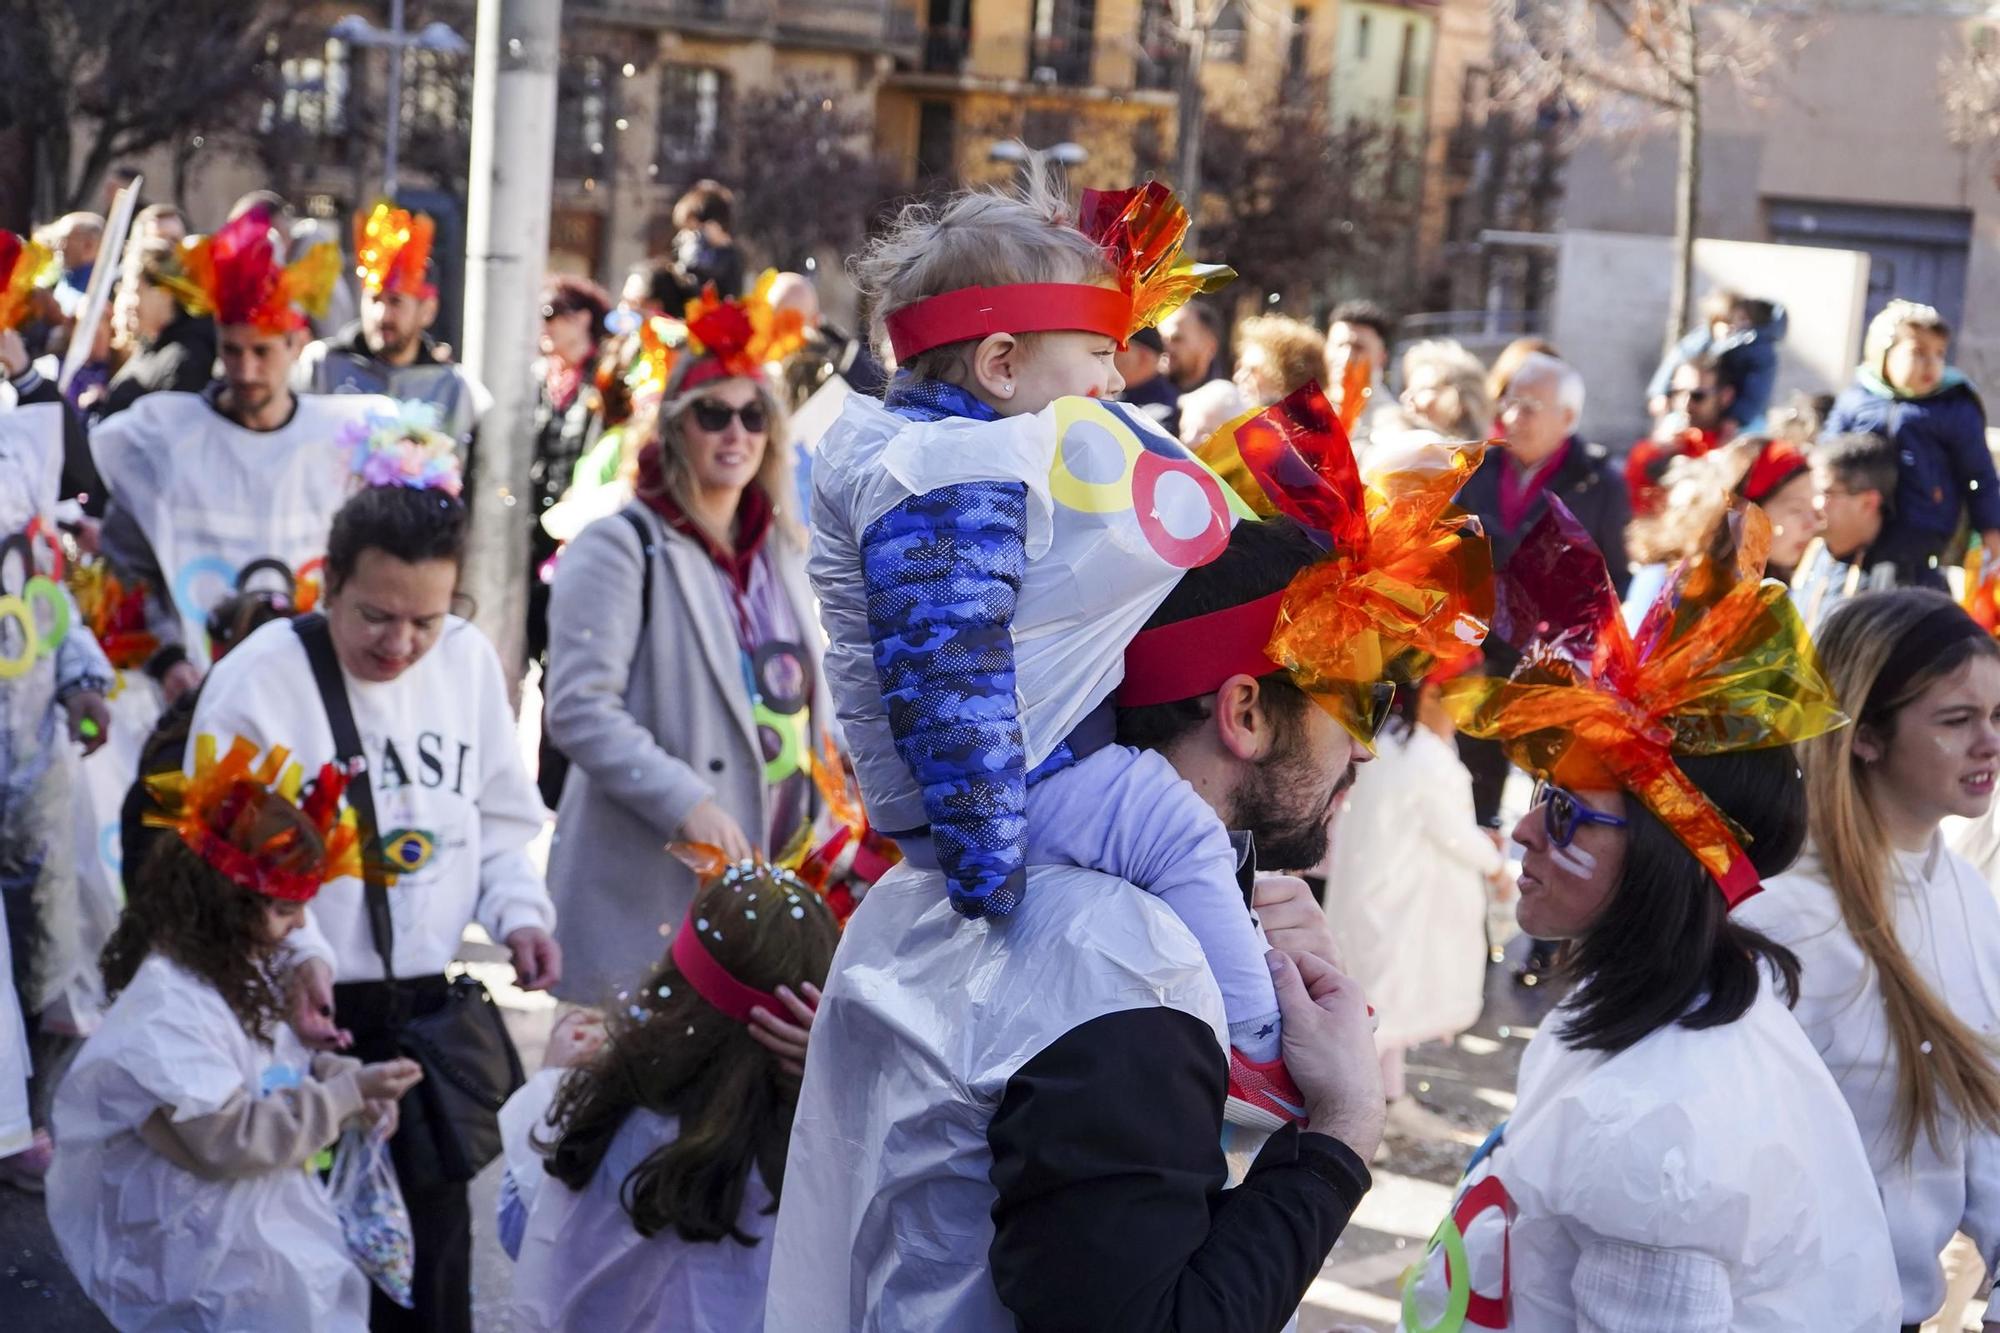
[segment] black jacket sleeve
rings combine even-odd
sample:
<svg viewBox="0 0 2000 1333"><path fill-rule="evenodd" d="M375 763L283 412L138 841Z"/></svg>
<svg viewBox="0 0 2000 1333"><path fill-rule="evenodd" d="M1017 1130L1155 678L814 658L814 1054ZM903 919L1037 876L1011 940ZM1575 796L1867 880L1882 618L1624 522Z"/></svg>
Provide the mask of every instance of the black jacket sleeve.
<svg viewBox="0 0 2000 1333"><path fill-rule="evenodd" d="M1115 1329L1125 1333L1274 1333L1291 1317L1371 1181L1358 1155L1331 1137L1288 1128L1271 1137L1239 1187L1227 1190L1220 1142L1227 1067L1211 1029L1192 1014L1165 1008L1143 1008L1105 1015L1073 1029L1025 1063L1009 1081L990 1126L995 1235L990 1256L996 1290L1025 1333Z"/></svg>

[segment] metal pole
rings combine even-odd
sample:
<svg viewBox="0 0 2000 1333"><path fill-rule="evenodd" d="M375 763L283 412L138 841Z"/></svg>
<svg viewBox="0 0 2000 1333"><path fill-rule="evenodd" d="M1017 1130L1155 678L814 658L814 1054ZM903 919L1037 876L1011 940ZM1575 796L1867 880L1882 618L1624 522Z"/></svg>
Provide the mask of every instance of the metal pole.
<svg viewBox="0 0 2000 1333"><path fill-rule="evenodd" d="M398 180L401 100L405 37L405 0L391 0L390 24L387 126L387 138L384 156L384 197L392 201L396 198Z"/></svg>
<svg viewBox="0 0 2000 1333"><path fill-rule="evenodd" d="M552 190L555 111L561 20L561 0L478 0L470 154L464 345L466 366L491 390L495 402L480 421L467 584L477 601L477 621L495 644L512 681L519 681L524 662L529 523L534 521L527 497L537 390L530 370L536 347L539 293L547 253Z"/></svg>

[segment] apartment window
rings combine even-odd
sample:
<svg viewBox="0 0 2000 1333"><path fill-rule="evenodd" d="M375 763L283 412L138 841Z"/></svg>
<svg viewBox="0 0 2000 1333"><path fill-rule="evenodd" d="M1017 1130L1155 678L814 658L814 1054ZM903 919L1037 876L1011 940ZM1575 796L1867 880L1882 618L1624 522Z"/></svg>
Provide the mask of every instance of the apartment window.
<svg viewBox="0 0 2000 1333"><path fill-rule="evenodd" d="M405 53L403 100L403 121L406 134L458 136L469 132L471 100L470 57L417 49Z"/></svg>
<svg viewBox="0 0 2000 1333"><path fill-rule="evenodd" d="M561 177L588 181L603 173L608 157L610 91L607 62L594 55L564 56L558 74L555 149L555 171Z"/></svg>
<svg viewBox="0 0 2000 1333"><path fill-rule="evenodd" d="M1027 75L1035 82L1080 85L1089 84L1095 33L1095 0L1035 0Z"/></svg>
<svg viewBox="0 0 2000 1333"><path fill-rule="evenodd" d="M721 71L700 65L666 64L661 71L657 125L657 161L663 173L670 174L675 169L714 161L722 149L729 89L728 76Z"/></svg>
<svg viewBox="0 0 2000 1333"><path fill-rule="evenodd" d="M268 134L282 125L316 137L334 137L346 130L346 103L349 86L349 52L346 43L329 39L318 54L291 57L278 61L282 91L262 104L259 119L259 130Z"/></svg>
<svg viewBox="0 0 2000 1333"><path fill-rule="evenodd" d="M916 159L916 171L919 184L933 180L952 180L956 178L956 128L954 107L949 101L927 100L921 103Z"/></svg>
<svg viewBox="0 0 2000 1333"><path fill-rule="evenodd" d="M1172 90L1179 88L1186 50L1172 28L1171 0L1144 0L1141 11L1138 40L1137 86L1143 90Z"/></svg>
<svg viewBox="0 0 2000 1333"><path fill-rule="evenodd" d="M1418 28L1415 22L1406 22L1403 28L1397 76L1397 97L1403 99L1418 97L1421 92L1417 54L1418 42Z"/></svg>
<svg viewBox="0 0 2000 1333"><path fill-rule="evenodd" d="M1228 63L1242 60L1245 41L1245 21L1240 0L1228 0L1218 12L1216 20L1209 30L1206 54L1211 58Z"/></svg>

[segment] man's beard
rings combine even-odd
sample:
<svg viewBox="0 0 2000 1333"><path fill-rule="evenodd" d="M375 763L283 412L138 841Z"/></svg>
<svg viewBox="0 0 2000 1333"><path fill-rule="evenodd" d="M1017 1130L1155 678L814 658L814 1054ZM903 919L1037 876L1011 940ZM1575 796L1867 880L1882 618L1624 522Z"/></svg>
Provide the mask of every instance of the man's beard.
<svg viewBox="0 0 2000 1333"><path fill-rule="evenodd" d="M1321 790L1304 745L1295 743L1255 765L1233 797L1231 825L1254 834L1259 869L1305 871L1323 862L1329 847L1329 824L1335 803L1354 781L1356 767L1350 762L1339 781L1327 790Z"/></svg>
<svg viewBox="0 0 2000 1333"><path fill-rule="evenodd" d="M416 341L418 335L414 333L398 339L392 339L388 332L378 331L372 334L364 334L374 356L383 359L397 359L406 354Z"/></svg>

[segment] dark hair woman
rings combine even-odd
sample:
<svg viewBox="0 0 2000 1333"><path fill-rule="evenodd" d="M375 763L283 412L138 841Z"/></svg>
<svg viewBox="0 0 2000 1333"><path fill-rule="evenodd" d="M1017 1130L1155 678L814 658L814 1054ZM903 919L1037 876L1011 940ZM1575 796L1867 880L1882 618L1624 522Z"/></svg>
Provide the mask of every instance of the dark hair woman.
<svg viewBox="0 0 2000 1333"><path fill-rule="evenodd" d="M1947 1289L1939 1257L1959 1231L1989 1260L2000 1246L2000 1199L1992 1198L2000 1143L2000 913L1987 880L1945 844L1939 825L1949 816L1987 819L2000 762L2000 646L1943 593L1908 589L1864 595L1837 608L1819 632L1820 659L1856 726L1818 738L1803 747L1805 782L1811 801L1811 853L1744 908L1746 917L1796 950L1803 969L1797 1016L1853 1108L1887 1215L1902 1285L1902 1325L1917 1326L1937 1314Z"/></svg>
<svg viewBox="0 0 2000 1333"><path fill-rule="evenodd" d="M164 279L181 277L177 245L162 239L144 240L127 249L113 311L114 334L124 339L131 353L110 380L98 414L101 418L123 410L145 394L163 390L198 392L213 378L217 349L216 328L208 315L191 313L181 297Z"/></svg>
<svg viewBox="0 0 2000 1333"><path fill-rule="evenodd" d="M1790 864L1806 837L1806 791L1790 747L1842 723L1783 587L1760 579L1770 523L1750 508L1717 558L1684 567L1635 636L1627 634L1601 558L1559 509L1535 528L1502 578L1500 627L1525 654L1512 680L1454 682L1451 703L1467 731L1501 741L1543 783L1514 833L1524 864L1517 912L1524 932L1563 943L1560 963L1573 987L1531 1042L1522 1062L1515 1115L1478 1154L1425 1262L1405 1289L1404 1327L1435 1328L1453 1312L1492 1327L1877 1330L1895 1326L1900 1302L1885 1219L1865 1166L1867 1155L1833 1080L1788 1010L1798 979L1796 958L1729 912Z"/></svg>
<svg viewBox="0 0 2000 1333"><path fill-rule="evenodd" d="M721 868L719 852L711 876L676 929L670 954L609 1018L609 1040L589 1062L564 1076L534 1145L546 1154L548 1180L533 1191L516 1276L514 1298L533 1327L754 1330L762 1328L765 1288L799 1078L753 1026L755 1012L796 1012L808 1024L839 935L825 902L789 873L741 863Z"/></svg>
<svg viewBox="0 0 2000 1333"><path fill-rule="evenodd" d="M360 740L382 853L397 879L389 892L394 986L389 985L360 880L347 876L328 886L295 944L293 1025L310 1040L347 1045L368 1059L395 1050L404 1008L419 1016L442 1009L452 996L444 973L473 921L511 952L519 985L545 989L561 974L552 905L527 849L547 817L520 756L515 721L498 657L479 629L453 613L467 530L454 441L408 407L403 417L371 417L347 441L361 486L333 517L324 566L323 620L267 625L231 651L203 686L194 732L244 735L313 766L340 758L313 651L330 658L326 688L342 690ZM415 1234L415 1310L405 1311L378 1296L374 1327L470 1330L470 1244L465 1183L442 1165L428 1126L408 1122L391 1145Z"/></svg>
<svg viewBox="0 0 2000 1333"><path fill-rule="evenodd" d="M629 429L640 431L634 503L585 527L563 552L553 589L544 727L571 762L548 864L549 883L560 908L559 938L572 965L557 992L560 998L598 1007L640 980L653 962L661 925L679 919L698 885L664 845L674 839L717 844L733 858L781 852L813 812L809 756L831 712L820 675L820 631L806 577L782 411L762 368L783 351L759 338L738 343L730 332L758 326L726 317L745 305L718 305L718 330L691 306L690 345L668 357L650 427L643 412Z"/></svg>

